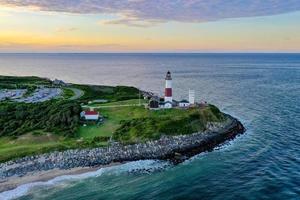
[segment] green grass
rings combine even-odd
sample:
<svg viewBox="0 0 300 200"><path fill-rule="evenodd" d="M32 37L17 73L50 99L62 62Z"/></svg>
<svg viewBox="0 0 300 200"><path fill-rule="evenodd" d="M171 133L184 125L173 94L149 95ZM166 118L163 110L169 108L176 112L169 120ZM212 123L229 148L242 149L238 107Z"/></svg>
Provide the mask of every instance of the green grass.
<svg viewBox="0 0 300 200"><path fill-rule="evenodd" d="M137 88L125 86L118 86L114 87L110 86L104 86L84 85L72 85L75 87L84 91L86 93L79 99L83 102L86 102L91 101L97 99L105 99L111 101L118 101L131 99L135 99L139 97L139 91Z"/></svg>
<svg viewBox="0 0 300 200"><path fill-rule="evenodd" d="M16 138L6 137L0 137L0 163L17 158L32 155L36 155L53 151L60 151L70 149L80 148L97 147L106 146L108 142L96 142L90 139L83 140L79 140L79 138L67 138L53 134L49 133L44 133L36 135L32 134L33 133L29 133L20 137Z"/></svg>
<svg viewBox="0 0 300 200"><path fill-rule="evenodd" d="M56 150L62 150L82 148L88 148L106 146L110 137L112 137L116 140L125 143L142 142L151 139L156 139L164 135L168 135L189 134L204 129L207 122L215 122L224 120L224 115L214 106L184 110L180 109L175 109L152 111L145 109L144 106L136 106L140 103L139 96L139 90L133 87L119 86L115 87L105 86L77 85L71 85L84 91L84 95L79 99L75 101L66 101L74 96L74 92L69 88L63 88L64 92L63 98L66 100L55 100L37 104L25 104L8 102L0 104L0 162L1 162L25 156L39 154L49 152ZM0 76L0 88L25 88L30 89L27 94L29 94L39 85L52 85L51 80L34 77L6 77ZM109 101L108 103L93 103L88 106L97 107L97 109L105 118L104 123L99 125L88 122L88 126L80 126L79 114L81 110L80 103L86 103L96 99L105 99ZM147 103L145 99L141 99L141 104Z"/></svg>
<svg viewBox="0 0 300 200"><path fill-rule="evenodd" d="M108 117L105 123L99 126L95 125L84 127L80 127L79 112L81 111L80 104L97 99L106 99L112 102L121 101L131 99L135 99L139 97L139 90L133 87L121 86L112 87L108 86L78 85L73 84L72 87L80 89L84 91L84 95L80 99L72 101L65 101L72 97L75 93L69 88L64 88L64 100L54 100L36 104L27 104L8 102L1 102L0 109L0 162L29 155L39 154L56 150L64 150L72 148L81 148L106 146L108 139L119 126L120 120L125 118L124 114L118 112L112 113L115 109L107 110L103 109L103 114ZM35 77L16 77L0 76L0 88L9 89L20 88L29 89L26 95L30 95L38 85L52 86L52 82L47 79ZM120 102L121 104L134 103L136 100ZM129 108L119 109L124 112Z"/></svg>
<svg viewBox="0 0 300 200"><path fill-rule="evenodd" d="M101 104L101 106L105 106L118 105L138 105L139 103L143 104L149 102L146 100L142 99L138 100L140 99L130 99L132 100L127 100L115 102L105 103Z"/></svg>
<svg viewBox="0 0 300 200"><path fill-rule="evenodd" d="M108 121L101 125L90 125L83 127L85 126L80 127L79 131L78 132L78 137L80 138L89 139L93 139L94 137L101 136L99 137L106 136L112 136L112 135L115 130L114 126L115 127L118 125L112 121Z"/></svg>
<svg viewBox="0 0 300 200"><path fill-rule="evenodd" d="M158 139L162 134L173 135L184 133L188 134L203 129L204 125L207 121L221 121L223 116L217 108L213 106L201 109L197 108L188 110L175 109L152 111L146 109L142 106L136 106L134 107L123 107L103 108L99 109L100 113L106 118L104 124L99 125L91 124L85 127L81 126L74 138L54 134L40 130L35 130L30 133L16 137L0 137L0 162L1 162L25 156L40 154L57 150L61 151L62 150L82 148L88 148L106 146L109 137L113 136L117 140L126 143L142 142L151 139ZM195 113L201 113L196 115L197 119L195 119ZM202 119L198 118L201 115Z"/></svg>
<svg viewBox="0 0 300 200"><path fill-rule="evenodd" d="M16 138L18 139L7 137L1 137L0 142L0 161L4 161L6 160L33 154L46 152L50 149L52 150L59 149L60 145L60 140L61 139L56 136L48 135L41 135L35 136L31 134L27 134Z"/></svg>
<svg viewBox="0 0 300 200"><path fill-rule="evenodd" d="M24 93L23 98L25 98L33 95L33 94L36 90L38 87L36 86L30 85L32 86L27 86L25 87L27 90L25 94Z"/></svg>
<svg viewBox="0 0 300 200"><path fill-rule="evenodd" d="M88 105L91 106L96 106L94 107L101 106L110 106L125 105L138 105L139 103L143 104L148 103L148 100L140 99L141 100L137 99L129 99L131 100L118 101L114 102L102 103L93 103Z"/></svg>
<svg viewBox="0 0 300 200"><path fill-rule="evenodd" d="M43 78L36 77L32 76L24 77L4 76L0 76L0 86L1 84L8 85L39 85L37 84L44 85L50 85L51 83L51 81L47 79Z"/></svg>
<svg viewBox="0 0 300 200"><path fill-rule="evenodd" d="M137 106L133 107L110 107L97 109L105 118L105 123L98 126L96 125L81 127L78 135L86 139L90 139L97 136L112 136L117 140L122 142L131 143L148 140L149 139L157 139L162 135L169 135L188 134L204 130L207 122L219 122L224 120L224 116L216 107L212 106L200 109L201 108L195 108L186 110L178 109L173 109L153 111L148 110L141 106Z"/></svg>
<svg viewBox="0 0 300 200"><path fill-rule="evenodd" d="M46 130L50 132L54 132L60 135L66 136L73 137L80 125L80 121L79 116L82 109L81 108L78 102L70 101L59 101L53 100L40 103L31 104L21 103L7 103L0 102L0 136L18 136L23 135L29 132L37 130Z"/></svg>
<svg viewBox="0 0 300 200"><path fill-rule="evenodd" d="M88 138L90 139L96 136L112 136L113 134L120 125L120 121L128 119L136 118L141 117L146 115L148 111L143 107L141 106L142 107L135 106L137 107L124 107L104 108L98 109L101 114L105 117L105 121L103 124L99 125L89 125L85 127L84 126L80 127L78 134L79 137Z"/></svg>
<svg viewBox="0 0 300 200"><path fill-rule="evenodd" d="M72 90L68 88L63 88L63 98L67 100L71 98L75 95L73 91L74 90Z"/></svg>
<svg viewBox="0 0 300 200"><path fill-rule="evenodd" d="M204 108L192 108L187 110L177 109L173 109L153 111L146 111L144 108L144 112L133 112L128 116L125 119L119 118L120 122L118 125L118 127L113 135L114 139L124 143L130 143L143 142L148 140L159 139L163 135L172 135L189 134L205 130L207 122L219 122L224 121L225 117L216 107L212 105ZM115 115L119 117L123 115Z"/></svg>

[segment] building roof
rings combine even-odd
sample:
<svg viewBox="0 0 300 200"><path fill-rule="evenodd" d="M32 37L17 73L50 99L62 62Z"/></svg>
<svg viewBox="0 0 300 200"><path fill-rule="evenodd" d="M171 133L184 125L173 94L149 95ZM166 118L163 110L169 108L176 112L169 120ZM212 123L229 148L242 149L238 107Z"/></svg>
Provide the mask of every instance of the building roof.
<svg viewBox="0 0 300 200"><path fill-rule="evenodd" d="M159 102L159 98L152 97L150 100L150 101L154 101Z"/></svg>
<svg viewBox="0 0 300 200"><path fill-rule="evenodd" d="M151 100L149 103L149 107L152 108L158 108L159 104L159 102L155 100Z"/></svg>
<svg viewBox="0 0 300 200"><path fill-rule="evenodd" d="M85 115L99 115L99 112L95 111L85 111Z"/></svg>
<svg viewBox="0 0 300 200"><path fill-rule="evenodd" d="M182 100L178 103L189 103L189 101L188 101L184 99L185 100Z"/></svg>
<svg viewBox="0 0 300 200"><path fill-rule="evenodd" d="M166 78L164 79L168 80L172 80L171 73L169 70L166 75Z"/></svg>

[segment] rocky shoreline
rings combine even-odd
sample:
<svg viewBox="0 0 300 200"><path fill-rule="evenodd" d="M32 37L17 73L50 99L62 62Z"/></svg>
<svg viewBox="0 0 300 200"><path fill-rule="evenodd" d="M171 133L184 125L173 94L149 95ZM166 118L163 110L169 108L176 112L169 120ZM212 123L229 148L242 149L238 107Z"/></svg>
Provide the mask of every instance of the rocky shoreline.
<svg viewBox="0 0 300 200"><path fill-rule="evenodd" d="M228 140L232 139L238 135L244 133L245 129L240 121L228 115L228 120L224 123L214 124L210 124L209 129L204 132L195 133L190 135L166 136L154 141L149 141L145 143L129 145L114 144L108 147L101 148L74 150L69 150L62 152L56 152L44 154L36 156L30 156L0 164L0 183L12 177L21 177L31 173L58 169L63 170L81 167L94 167L106 165L113 163L119 163L139 160L152 159L169 160L176 164L182 162L190 157L205 151L211 150L215 147Z"/></svg>

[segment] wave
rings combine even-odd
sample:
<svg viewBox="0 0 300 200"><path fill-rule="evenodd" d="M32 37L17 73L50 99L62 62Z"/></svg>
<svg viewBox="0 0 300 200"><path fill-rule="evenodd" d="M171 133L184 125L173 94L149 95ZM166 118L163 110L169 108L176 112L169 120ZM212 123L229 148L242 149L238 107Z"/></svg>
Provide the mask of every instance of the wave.
<svg viewBox="0 0 300 200"><path fill-rule="evenodd" d="M229 151L233 149L238 148L242 145L244 141L248 141L247 140L246 136L247 138L250 132L252 131L248 130L244 133L248 133L239 135L233 140L229 140L213 148L212 152L213 152L216 153L224 152ZM208 155L211 153L211 152L207 151L203 152L202 152L184 161L181 165L189 165L196 160L203 159Z"/></svg>
<svg viewBox="0 0 300 200"><path fill-rule="evenodd" d="M85 173L81 174L71 175L67 175L59 176L55 178L45 182L35 182L22 185L12 190L7 191L0 193L0 200L10 200L14 199L19 198L28 194L29 194L32 189L38 187L53 187L58 185L67 183L71 181L81 180L93 177L98 177L104 174L120 174L128 172L129 173L154 173L152 172L163 170L173 165L167 161L151 160L142 160L138 161L129 162L124 164L108 167L98 169L100 170Z"/></svg>

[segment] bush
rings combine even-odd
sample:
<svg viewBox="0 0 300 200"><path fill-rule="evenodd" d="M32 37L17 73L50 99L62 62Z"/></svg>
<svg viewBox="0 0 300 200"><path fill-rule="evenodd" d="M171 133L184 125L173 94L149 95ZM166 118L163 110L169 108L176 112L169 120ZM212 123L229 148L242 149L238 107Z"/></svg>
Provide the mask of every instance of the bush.
<svg viewBox="0 0 300 200"><path fill-rule="evenodd" d="M97 136L93 138L93 142L96 143L102 142L106 142L110 140L110 137L108 136Z"/></svg>
<svg viewBox="0 0 300 200"><path fill-rule="evenodd" d="M75 102L57 101L48 101L48 102L33 104L27 104L23 103L19 104L15 103L4 103L0 104L0 136L12 136L21 135L27 133L31 131L39 130L43 130L67 136L73 136L77 130L79 126L79 117L81 110L81 108L79 104Z"/></svg>
<svg viewBox="0 0 300 200"><path fill-rule="evenodd" d="M97 99L105 99L111 101L117 101L133 99L137 99L139 96L139 91L137 88L124 86L118 86L114 87L108 86L103 86L83 85L74 85L78 88L84 90L85 93L83 97L81 97L81 101L86 102Z"/></svg>
<svg viewBox="0 0 300 200"><path fill-rule="evenodd" d="M122 121L120 123L120 127L114 132L113 138L118 141L125 143L132 143L144 141L149 140L159 139L163 135L171 135L190 134L201 131L205 130L207 122L223 121L224 115L215 106L211 106L203 109L197 108L186 110L178 110L174 109L170 110L164 110L152 113L154 114L144 118L140 118Z"/></svg>

